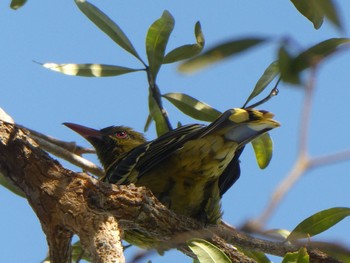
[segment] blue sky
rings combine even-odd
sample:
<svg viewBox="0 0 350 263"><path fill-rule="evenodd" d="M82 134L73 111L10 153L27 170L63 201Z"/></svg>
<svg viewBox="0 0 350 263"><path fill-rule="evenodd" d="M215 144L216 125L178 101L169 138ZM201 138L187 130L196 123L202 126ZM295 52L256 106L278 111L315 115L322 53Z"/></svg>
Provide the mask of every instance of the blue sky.
<svg viewBox="0 0 350 263"><path fill-rule="evenodd" d="M76 141L81 145L88 146L87 142L60 123L73 122L97 128L118 124L128 125L141 132L148 114L146 76L141 72L113 78L93 78L72 77L49 71L32 61L64 63L97 63L112 64L139 68L140 64L95 27L78 9L72 1L35 1L31 0L20 10L13 12L4 1L0 5L1 59L1 87L0 106L12 116L16 122L33 129L66 141ZM202 100L220 110L242 106L264 69L275 59L279 40L289 37L299 47L307 47L323 40L335 37L347 37L350 27L350 1L338 1L345 29L342 34L327 22L319 30L315 30L310 22L300 15L289 1L272 0L268 1L242 1L224 0L219 2L211 1L133 1L96 2L92 2L118 23L131 40L141 56L146 60L144 42L148 27L167 9L175 18L175 27L168 46L168 51L180 45L194 42L193 28L196 21L200 20L208 48L225 40L251 36L270 37L271 41L236 57L189 76L178 73L175 64L162 67L158 77L158 83L162 92L183 92ZM240 179L223 198L224 219L234 225L239 226L249 219L259 216L267 204L274 189L290 170L296 158L299 124L303 99L302 88L281 84L279 95L261 107L275 113L276 119L282 123L282 127L271 132L275 147L273 160L267 169L261 170L257 167L252 149L249 145L242 156L242 174ZM318 70L308 145L311 155L315 156L350 149L348 105L350 95L349 72L350 50L330 57ZM349 206L350 161L310 170L289 192L268 223L267 228L283 228L291 230L303 219L320 210L338 206ZM1 230L0 249L2 262L40 262L46 255L47 245L38 220L26 201L0 187ZM334 228L320 235L317 239L343 242L350 248L349 228L350 219L345 219ZM155 255L145 258L144 262L151 258L153 262L178 262L186 257L173 250L162 257ZM185 116L165 101L172 122L192 123L196 121ZM155 138L154 126L145 134L148 139ZM137 250L127 251L128 259ZM78 171L75 167L68 165L70 169ZM86 156L92 160L97 161L93 156Z"/></svg>

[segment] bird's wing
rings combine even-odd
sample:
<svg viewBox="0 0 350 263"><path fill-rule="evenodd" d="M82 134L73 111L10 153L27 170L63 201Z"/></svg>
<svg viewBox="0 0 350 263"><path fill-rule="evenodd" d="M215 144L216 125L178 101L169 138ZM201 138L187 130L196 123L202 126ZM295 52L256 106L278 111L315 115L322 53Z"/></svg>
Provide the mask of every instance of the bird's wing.
<svg viewBox="0 0 350 263"><path fill-rule="evenodd" d="M123 158L122 158L108 169L106 178L110 183L125 184L134 183L138 178L131 178L129 175L131 171L136 170L138 171L137 177L141 176L167 158L174 152L181 148L184 143L201 134L205 126L198 124L194 124L192 125L187 125L180 127L165 134L152 141L139 146L131 151Z"/></svg>

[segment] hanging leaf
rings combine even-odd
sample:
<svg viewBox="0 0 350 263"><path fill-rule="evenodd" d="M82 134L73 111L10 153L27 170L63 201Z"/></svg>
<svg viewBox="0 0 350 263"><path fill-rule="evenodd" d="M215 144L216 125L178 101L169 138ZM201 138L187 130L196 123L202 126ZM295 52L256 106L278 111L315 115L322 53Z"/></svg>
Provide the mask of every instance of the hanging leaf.
<svg viewBox="0 0 350 263"><path fill-rule="evenodd" d="M317 3L323 12L325 16L326 17L340 30L344 29L343 28L339 17L335 3L333 0L318 0Z"/></svg>
<svg viewBox="0 0 350 263"><path fill-rule="evenodd" d="M149 108L150 114L156 125L156 129L158 137L163 134L169 131L168 126L164 117L161 111L152 94L152 92L150 92L149 95Z"/></svg>
<svg viewBox="0 0 350 263"><path fill-rule="evenodd" d="M231 261L225 253L215 246L207 241L202 239L198 239L196 238L188 241L187 243L189 247L197 257L199 261L199 262L204 263L231 263Z"/></svg>
<svg viewBox="0 0 350 263"><path fill-rule="evenodd" d="M14 9L15 10L16 10L23 6L27 1L28 0L12 0L10 6L10 8Z"/></svg>
<svg viewBox="0 0 350 263"><path fill-rule="evenodd" d="M324 14L321 9L317 3L318 0L291 0L291 1L298 11L304 16L311 22L313 23L315 29L319 29L323 23Z"/></svg>
<svg viewBox="0 0 350 263"><path fill-rule="evenodd" d="M161 66L163 62L165 50L171 33L174 27L174 20L172 16L168 11L164 11L162 17L154 22L149 29L146 38L146 50L149 63L149 67L150 73L154 82Z"/></svg>
<svg viewBox="0 0 350 263"><path fill-rule="evenodd" d="M303 247L298 250L300 251L294 252L290 252L286 253L286 254L282 262L283 263L309 263L309 256L306 248Z"/></svg>
<svg viewBox="0 0 350 263"><path fill-rule="evenodd" d="M131 42L125 34L118 25L99 9L95 6L87 1L83 0L75 0L75 2L78 7L92 22L112 39L116 43L125 50L131 54L144 64L144 63L133 46Z"/></svg>
<svg viewBox="0 0 350 263"><path fill-rule="evenodd" d="M229 57L240 53L265 41L265 39L259 38L245 38L247 39L242 39L230 41L226 42L215 47L207 51L200 55L185 62L178 67L180 71L188 73L192 73L210 65L214 63Z"/></svg>
<svg viewBox="0 0 350 263"><path fill-rule="evenodd" d="M168 93L161 96L163 97L170 101L176 107L187 115L195 119L204 121L211 122L217 119L221 113L221 112L213 108L207 104L196 99L188 95L181 93Z"/></svg>
<svg viewBox="0 0 350 263"><path fill-rule="evenodd" d="M311 216L304 220L299 224L298 224L288 237L287 240L292 241L298 239L306 238L314 236L325 231L336 224L342 220L346 217L350 215L350 208L342 207L336 207L321 211Z"/></svg>
<svg viewBox="0 0 350 263"><path fill-rule="evenodd" d="M338 29L342 30L342 27L334 1L330 0L291 0L291 1L299 12L304 16L311 22L313 23L315 29L319 29L322 25L325 17L327 17Z"/></svg>
<svg viewBox="0 0 350 263"><path fill-rule="evenodd" d="M251 143L253 147L258 165L259 165L260 169L265 169L271 161L273 149L273 143L269 133L264 133L252 141Z"/></svg>
<svg viewBox="0 0 350 263"><path fill-rule="evenodd" d="M254 89L248 98L244 105L247 105L249 102L250 101L257 96L263 91L265 90L265 89L271 82L279 73L278 61L273 61L264 72L262 76L261 76L256 84Z"/></svg>
<svg viewBox="0 0 350 263"><path fill-rule="evenodd" d="M50 63L46 63L41 65L48 69L59 72L68 75L88 77L105 77L116 76L124 74L138 71L142 71L144 69L133 69L125 67L111 65L99 64L60 64Z"/></svg>
<svg viewBox="0 0 350 263"><path fill-rule="evenodd" d="M175 62L193 57L201 52L204 46L205 40L204 41L204 36L202 32L200 22L197 22L195 26L195 35L197 43L195 44L190 44L181 46L169 52L164 58L163 64L169 63L173 63Z"/></svg>

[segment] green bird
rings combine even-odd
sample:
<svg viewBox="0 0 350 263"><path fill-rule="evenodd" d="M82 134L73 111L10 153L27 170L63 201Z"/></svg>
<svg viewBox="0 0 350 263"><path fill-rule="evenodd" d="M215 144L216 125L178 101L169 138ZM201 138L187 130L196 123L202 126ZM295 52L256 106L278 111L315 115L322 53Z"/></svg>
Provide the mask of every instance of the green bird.
<svg viewBox="0 0 350 263"><path fill-rule="evenodd" d="M146 186L163 204L176 213L191 217L207 224L216 224L220 222L222 216L221 207L221 197L235 182L240 175L239 157L245 145L262 134L281 125L273 119L273 114L269 112L260 110L235 108L226 111L208 126L197 124L186 125L173 130L151 141L147 141L143 135L128 127L122 126L112 126L98 130L71 123L63 123L81 135L91 143L96 150L97 155L106 172L103 180L110 183L124 185L133 183L137 186Z"/></svg>

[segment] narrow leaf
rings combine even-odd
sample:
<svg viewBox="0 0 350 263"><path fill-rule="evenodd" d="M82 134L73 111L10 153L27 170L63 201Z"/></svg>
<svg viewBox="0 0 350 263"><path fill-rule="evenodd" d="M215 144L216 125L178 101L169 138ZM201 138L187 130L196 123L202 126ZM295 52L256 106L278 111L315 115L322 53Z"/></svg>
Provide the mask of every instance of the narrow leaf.
<svg viewBox="0 0 350 263"><path fill-rule="evenodd" d="M195 35L197 43L195 44L190 44L181 46L169 52L164 58L163 64L169 63L173 63L175 62L193 57L201 52L204 46L205 40L202 32L201 27L199 22L197 22L195 26Z"/></svg>
<svg viewBox="0 0 350 263"><path fill-rule="evenodd" d="M211 122L217 119L221 112L213 108L207 104L196 99L188 95L181 93L169 93L162 95L162 96L171 102L176 107L187 115L195 119Z"/></svg>
<svg viewBox="0 0 350 263"><path fill-rule="evenodd" d="M85 0L74 0L80 10L99 28L105 33L116 43L125 50L134 56L144 64L137 52L128 38L118 25L113 21L105 14L94 5Z"/></svg>
<svg viewBox="0 0 350 263"><path fill-rule="evenodd" d="M41 65L48 69L59 72L68 75L88 77L105 77L116 76L137 71L141 71L143 69L133 69L119 66L100 64L60 64L50 63L46 63Z"/></svg>
<svg viewBox="0 0 350 263"><path fill-rule="evenodd" d="M299 224L298 224L288 237L287 239L291 241L298 239L311 237L323 232L336 224L346 217L350 215L350 208L342 207L336 207L321 211L311 216L304 220Z"/></svg>
<svg viewBox="0 0 350 263"><path fill-rule="evenodd" d="M225 253L215 246L207 241L202 239L199 239L195 238L197 239L192 239L188 241L188 245L189 247L198 258L198 260L202 263L231 263L231 261Z"/></svg>
<svg viewBox="0 0 350 263"><path fill-rule="evenodd" d="M246 106L249 102L250 101L261 93L261 92L265 90L265 89L271 82L279 73L278 61L275 61L271 63L264 72L256 84L254 89L250 95L245 103Z"/></svg>
<svg viewBox="0 0 350 263"><path fill-rule="evenodd" d="M10 8L14 9L15 10L16 10L23 6L27 1L28 0L12 0L10 6Z"/></svg>
<svg viewBox="0 0 350 263"><path fill-rule="evenodd" d="M337 51L345 44L349 44L350 42L350 38L332 38L319 43L306 50L298 55L293 62L295 70L299 72L309 67L314 66L330 55Z"/></svg>
<svg viewBox="0 0 350 263"><path fill-rule="evenodd" d="M162 113L151 92L149 94L149 108L150 114L153 120L155 121L157 134L159 136L169 131L166 121Z"/></svg>
<svg viewBox="0 0 350 263"><path fill-rule="evenodd" d="M252 141L251 143L253 147L258 165L261 169L265 169L271 161L273 149L273 143L269 133L264 133Z"/></svg>
<svg viewBox="0 0 350 263"><path fill-rule="evenodd" d="M291 0L291 1L298 11L304 16L311 22L313 23L315 29L319 29L323 23L324 15L323 11L322 10L317 3L320 0Z"/></svg>
<svg viewBox="0 0 350 263"><path fill-rule="evenodd" d="M147 132L150 126L153 121L153 119L151 115L149 114L145 123L144 128L144 132Z"/></svg>
<svg viewBox="0 0 350 263"><path fill-rule="evenodd" d="M240 53L265 41L265 39L259 38L245 38L247 39L242 39L230 41L224 43L216 46L207 51L200 55L187 61L179 66L179 70L183 72L190 73L197 71L214 63Z"/></svg>
<svg viewBox="0 0 350 263"><path fill-rule="evenodd" d="M149 63L149 69L154 82L155 80L161 65L163 62L165 50L171 33L174 27L174 20L172 16L168 11L164 11L162 17L154 22L149 29L146 38L146 50Z"/></svg>

